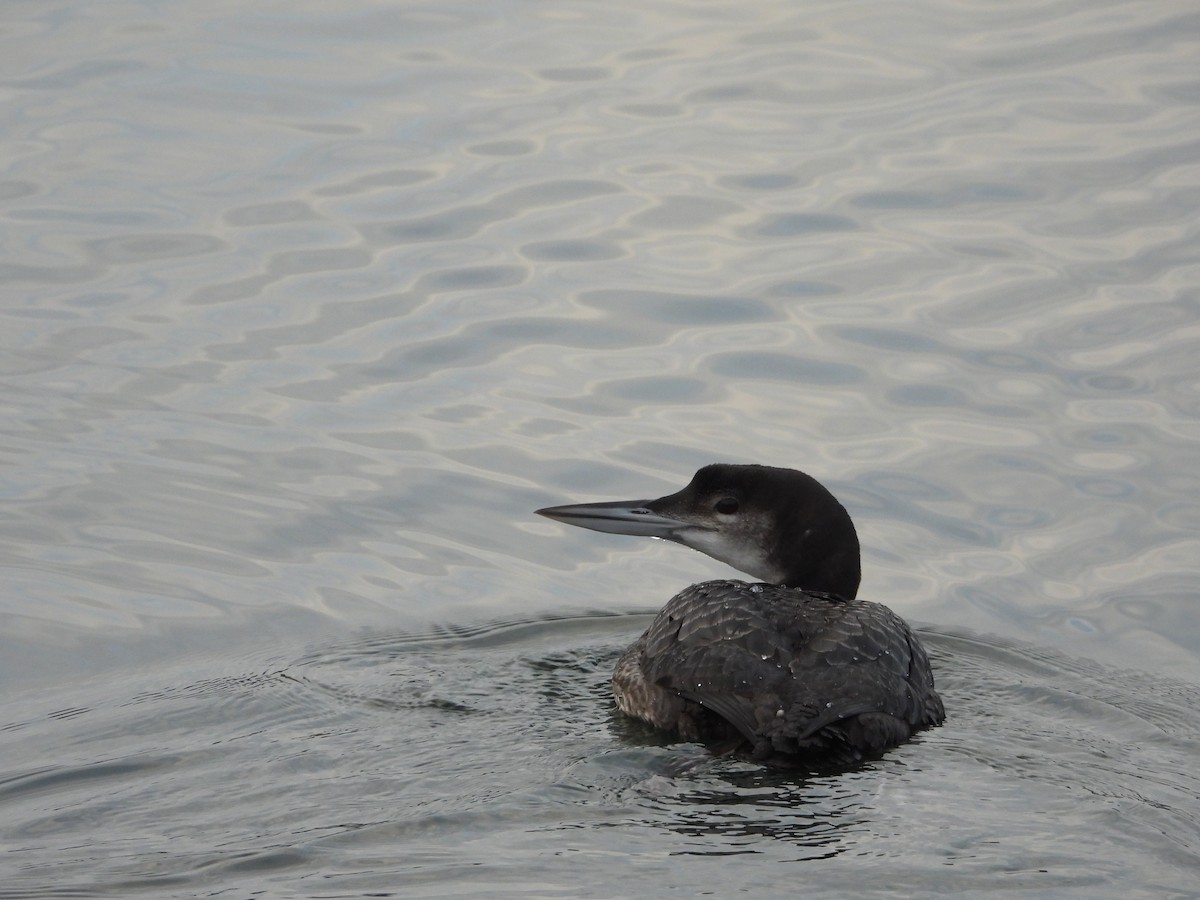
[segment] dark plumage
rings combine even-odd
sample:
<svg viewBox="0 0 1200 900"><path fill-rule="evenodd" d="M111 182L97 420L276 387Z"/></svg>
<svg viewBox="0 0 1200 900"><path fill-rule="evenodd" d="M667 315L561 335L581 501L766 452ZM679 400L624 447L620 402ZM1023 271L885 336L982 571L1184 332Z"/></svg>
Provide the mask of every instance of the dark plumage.
<svg viewBox="0 0 1200 900"><path fill-rule="evenodd" d="M712 581L694 585L674 596L616 664L613 690L621 711L686 738L748 749L757 758L784 761L818 760L838 764L853 763L907 740L917 730L942 723L944 713L924 649L904 621L885 606L856 599L860 569L858 540L848 513L822 485L802 472L761 466L710 465L700 470L684 490L657 500L575 505L538 510L542 515L597 530L662 537L691 546L769 582Z"/></svg>

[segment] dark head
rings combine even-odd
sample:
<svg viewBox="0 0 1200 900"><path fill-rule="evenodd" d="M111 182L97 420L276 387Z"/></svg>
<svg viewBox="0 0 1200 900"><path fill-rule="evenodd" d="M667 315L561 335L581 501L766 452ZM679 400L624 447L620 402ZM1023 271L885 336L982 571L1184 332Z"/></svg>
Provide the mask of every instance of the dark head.
<svg viewBox="0 0 1200 900"><path fill-rule="evenodd" d="M687 545L763 581L855 598L860 582L860 550L856 532L848 513L826 488L810 476L795 470L755 465L712 464L699 470L684 490L653 500L571 505L543 509L536 512L557 520L598 531L658 537Z"/></svg>

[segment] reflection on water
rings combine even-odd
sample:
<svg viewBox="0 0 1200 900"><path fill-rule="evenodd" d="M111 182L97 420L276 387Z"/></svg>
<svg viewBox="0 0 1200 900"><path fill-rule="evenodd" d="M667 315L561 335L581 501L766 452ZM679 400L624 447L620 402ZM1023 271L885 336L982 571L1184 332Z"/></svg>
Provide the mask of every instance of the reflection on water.
<svg viewBox="0 0 1200 900"><path fill-rule="evenodd" d="M816 3L543 5L102 2L86 6L53 1L8 8L3 32L5 161L0 177L0 498L0 681L5 687L0 841L24 880L0 879L0 893L274 890L353 893L414 887L459 895L629 895L631 885L778 893L779 870L736 860L805 861L804 885L856 894L874 890L1180 891L1197 860L1193 767L1200 636L1194 617L1200 525L1197 257L1197 12L1177 3ZM831 486L856 517L866 556L863 594L929 623L951 721L860 773L789 781L646 734L611 716L605 680L630 620L530 617L651 609L678 587L729 570L679 548L552 533L530 510L587 498L666 494L702 464L720 460L803 467ZM450 622L441 641L399 639Z"/></svg>

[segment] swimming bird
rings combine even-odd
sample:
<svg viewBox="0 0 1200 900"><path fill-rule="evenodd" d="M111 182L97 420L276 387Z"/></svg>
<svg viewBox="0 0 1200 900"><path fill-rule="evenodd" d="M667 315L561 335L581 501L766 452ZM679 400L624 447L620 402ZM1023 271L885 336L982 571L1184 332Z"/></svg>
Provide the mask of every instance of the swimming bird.
<svg viewBox="0 0 1200 900"><path fill-rule="evenodd" d="M856 599L860 581L860 546L852 520L842 504L814 478L797 470L756 465L713 464L701 468L683 490L657 499L565 505L536 510L539 515L592 530L670 540L698 550L762 581L717 580L694 584L674 596L616 664L611 684L620 711L688 740L703 741L726 752L748 751L752 758L784 763L822 762L851 765L905 741L917 730L942 723L944 711L924 648L904 620L882 604Z"/></svg>

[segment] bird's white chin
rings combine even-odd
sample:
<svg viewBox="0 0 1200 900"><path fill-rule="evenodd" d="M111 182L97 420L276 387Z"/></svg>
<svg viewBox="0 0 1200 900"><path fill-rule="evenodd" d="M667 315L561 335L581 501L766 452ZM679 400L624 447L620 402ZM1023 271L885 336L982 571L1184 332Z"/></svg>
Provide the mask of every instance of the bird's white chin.
<svg viewBox="0 0 1200 900"><path fill-rule="evenodd" d="M782 584L786 574L769 561L762 547L749 542L735 540L728 534L709 529L691 528L679 531L672 539L701 552L759 580L773 584Z"/></svg>

